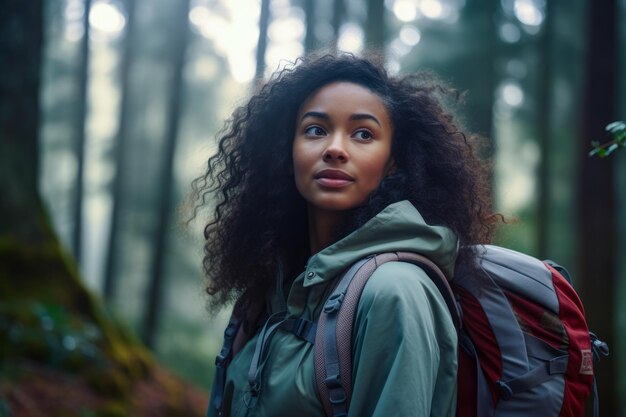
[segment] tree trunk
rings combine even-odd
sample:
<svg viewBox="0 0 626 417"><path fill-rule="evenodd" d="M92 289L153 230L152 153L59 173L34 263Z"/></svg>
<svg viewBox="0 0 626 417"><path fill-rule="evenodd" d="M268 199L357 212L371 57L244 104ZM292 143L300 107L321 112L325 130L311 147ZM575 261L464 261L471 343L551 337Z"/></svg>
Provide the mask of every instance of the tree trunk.
<svg viewBox="0 0 626 417"><path fill-rule="evenodd" d="M306 29L304 45L305 53L307 54L312 52L318 48L317 37L315 33L316 12L315 5L316 4L314 0L305 0L305 15Z"/></svg>
<svg viewBox="0 0 626 417"><path fill-rule="evenodd" d="M385 23L384 14L385 8L383 0L367 0L367 20L365 33L366 47L381 51L383 51L385 39Z"/></svg>
<svg viewBox="0 0 626 417"><path fill-rule="evenodd" d="M270 17L270 0L262 0L259 24L259 34L257 46L256 61L255 83L257 86L263 83L264 74L266 63L265 57L267 46L267 34Z"/></svg>
<svg viewBox="0 0 626 417"><path fill-rule="evenodd" d="M163 160L160 179L158 183L162 185L159 205L158 224L155 236L155 250L149 275L150 281L146 306L144 330L144 341L148 347L154 348L162 303L164 282L166 268L166 249L170 226L170 220L172 213L173 183L175 154L178 135L183 93L183 72L188 41L188 24L189 0L181 0L179 8L180 12L178 19L179 25L175 33L176 39L173 45L174 54L172 64L173 68L166 128L166 141L163 153Z"/></svg>
<svg viewBox="0 0 626 417"><path fill-rule="evenodd" d="M338 48L338 41L340 34L340 29L343 22L344 6L344 0L334 0L333 5L332 20L333 36L330 47L335 52Z"/></svg>
<svg viewBox="0 0 626 417"><path fill-rule="evenodd" d="M115 248L118 243L118 234L124 190L123 187L127 172L126 159L129 147L130 136L128 133L130 121L128 119L130 99L130 69L134 52L133 41L134 25L136 4L134 0L126 0L127 10L127 19L124 51L121 63L121 87L122 95L119 116L119 124L115 142L115 156L116 170L113 181L111 222L105 264L103 291L106 300L111 301L115 294L115 282L117 277Z"/></svg>
<svg viewBox="0 0 626 417"><path fill-rule="evenodd" d="M11 2L9 7L4 8L0 20L0 38L4 41L0 46L0 59L4 62L11 62L13 78L0 77L2 97L7 97L0 104L0 131L2 135L0 158L0 167L11 169L12 175L0 175L0 194L4 197L0 208L0 306L0 323L4 323L0 336L0 344L9 358L13 344L21 358L28 358L32 353L33 337L15 342L14 338L7 342L6 333L7 316L21 321L33 305L50 306L70 312L76 322L84 320L97 325L102 334L100 347L110 349L111 357L131 374L138 376L151 360L148 353L139 346L133 348L116 324L107 319L98 301L87 291L79 277L73 261L65 255L47 217L38 193L38 127L40 70L42 45L42 1L27 2ZM45 343L35 349L36 358L41 359L42 349L51 348ZM50 331L46 337L53 337L54 332ZM29 323L19 323L26 327Z"/></svg>
<svg viewBox="0 0 626 417"><path fill-rule="evenodd" d="M77 110L76 125L76 148L77 168L74 203L74 223L72 244L74 257L79 265L81 264L82 252L82 211L84 188L83 189L84 173L85 149L86 134L85 125L87 114L87 108L88 96L87 91L88 83L89 61L89 43L90 33L89 14L91 7L91 0L85 0L83 22L84 31L81 43L78 86L79 85Z"/></svg>
<svg viewBox="0 0 626 417"><path fill-rule="evenodd" d="M2 191L0 205L0 236L10 236L20 242L27 243L41 243L48 236L42 232L41 204L37 191L39 169L37 164L38 150L37 128L39 123L39 95L42 41L43 40L42 1L23 2L14 1L4 5L0 14L0 63L11 63L11 71L5 70L0 78L0 187Z"/></svg>
<svg viewBox="0 0 626 417"><path fill-rule="evenodd" d="M3 7L0 19L0 62L11 62L11 70L0 77L0 211L0 371L1 400L0 414L20 416L33 415L74 415L81 410L94 415L120 415L201 416L206 408L206 395L157 367L150 353L127 331L108 316L98 299L86 289L79 276L74 263L63 251L46 215L38 193L39 154L38 149L39 98L43 25L43 0L11 1Z"/></svg>
<svg viewBox="0 0 626 417"><path fill-rule="evenodd" d="M604 128L615 116L617 52L617 0L606 0L601 2L588 2L589 38L582 121L580 158L581 162L578 185L578 226L579 238L577 256L581 281L581 294L585 304L589 327L611 347L615 347L615 324L616 256L616 205L614 192L613 159L589 158L590 140L604 140L605 134ZM596 375L601 399L601 415L617 416L617 371L614 357L609 357L599 363Z"/></svg>
<svg viewBox="0 0 626 417"><path fill-rule="evenodd" d="M538 95L538 136L541 158L539 164L537 178L538 193L537 212L537 254L540 259L548 258L548 242L551 189L550 185L551 131L552 87L552 48L554 12L554 3L549 1L546 4L546 17L543 24L543 35L540 46L539 90Z"/></svg>

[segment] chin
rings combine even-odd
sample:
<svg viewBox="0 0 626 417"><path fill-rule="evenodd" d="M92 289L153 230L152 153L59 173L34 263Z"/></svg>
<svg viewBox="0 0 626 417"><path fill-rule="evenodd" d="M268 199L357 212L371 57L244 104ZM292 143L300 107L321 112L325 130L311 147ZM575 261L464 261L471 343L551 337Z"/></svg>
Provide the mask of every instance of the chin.
<svg viewBox="0 0 626 417"><path fill-rule="evenodd" d="M343 211L349 211L361 206L365 203L363 202L343 201L340 199L327 199L320 201L315 201L308 203L317 210L326 211L340 212Z"/></svg>

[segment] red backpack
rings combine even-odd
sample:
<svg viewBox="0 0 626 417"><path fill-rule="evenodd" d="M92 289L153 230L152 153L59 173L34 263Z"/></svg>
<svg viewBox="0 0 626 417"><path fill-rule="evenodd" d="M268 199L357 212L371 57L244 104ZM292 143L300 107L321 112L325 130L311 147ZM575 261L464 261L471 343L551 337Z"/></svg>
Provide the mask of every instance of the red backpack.
<svg viewBox="0 0 626 417"><path fill-rule="evenodd" d="M425 270L442 293L450 311L459 335L459 359L457 417L510 417L514 416L577 417L584 415L585 400L594 389L594 415L598 417L598 404L593 373L594 359L608 355L608 346L588 330L581 301L571 284L566 270L549 261L543 262L524 254L496 246L485 245L476 247L479 268L485 273L477 278L474 272L459 270L449 281L435 264L423 256L412 253L389 253L372 256L355 264L341 278L325 305L317 326L315 358L317 387L327 415L336 417L347 414L351 392L351 333L359 297L367 281L378 266L389 261L413 262Z"/></svg>
<svg viewBox="0 0 626 417"><path fill-rule="evenodd" d="M327 417L346 417L350 405L352 374L352 329L360 296L365 285L378 266L391 261L409 262L420 266L429 276L443 295L458 333L459 355L457 417L579 417L584 415L584 403L593 388L594 394L594 416L598 416L597 392L593 375L594 360L608 355L608 346L588 330L581 301L572 286L566 270L550 261L543 262L521 253L495 246L483 245L476 247L479 276L474 271L458 270L450 281L432 261L418 254L401 252L372 255L355 263L337 281L336 286L327 300L316 323L278 313L266 319L261 332L270 334L278 330L287 331L315 345L315 373L318 392ZM225 332L224 345L216 361L216 373L210 407L221 410L226 371L230 360L251 336L243 331L242 321L233 316ZM253 362L250 373L253 377L257 370Z"/></svg>

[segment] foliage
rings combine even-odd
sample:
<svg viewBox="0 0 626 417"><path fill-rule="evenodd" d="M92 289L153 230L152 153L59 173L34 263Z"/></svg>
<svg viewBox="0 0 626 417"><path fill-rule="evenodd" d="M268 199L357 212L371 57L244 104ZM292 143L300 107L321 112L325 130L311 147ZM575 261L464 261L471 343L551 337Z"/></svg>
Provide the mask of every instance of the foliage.
<svg viewBox="0 0 626 417"><path fill-rule="evenodd" d="M622 121L616 121L606 126L606 130L610 133L613 139L611 141L601 144L597 141L592 142L593 149L589 152L589 156L597 156L601 158L607 157L617 150L626 147L626 124Z"/></svg>

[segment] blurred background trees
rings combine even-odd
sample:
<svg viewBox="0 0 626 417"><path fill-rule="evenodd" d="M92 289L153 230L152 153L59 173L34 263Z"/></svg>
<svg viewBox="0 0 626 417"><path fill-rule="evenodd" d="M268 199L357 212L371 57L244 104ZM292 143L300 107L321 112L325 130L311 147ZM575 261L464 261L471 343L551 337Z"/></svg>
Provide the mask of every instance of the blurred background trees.
<svg viewBox="0 0 626 417"><path fill-rule="evenodd" d="M620 76L626 67L626 24L625 0L555 2L551 0L195 0L43 0L41 28L34 21L25 35L11 25L12 13L27 13L7 6L2 19L2 49L0 159L3 215L0 224L27 228L26 217L7 213L8 203L38 189L62 246L78 263L84 284L135 331L167 367L208 390L211 383L213 360L220 345L224 317L210 317L204 310L201 231L209 211L202 211L186 226L192 210L187 200L191 180L201 174L215 146L214 136L236 105L242 103L257 81L304 53L322 48L359 52L369 46L384 50L389 71L395 74L428 69L465 94L458 112L467 129L489 138L485 156L493 156L494 205L511 221L499 234L497 243L561 262L573 272L588 313L590 326L612 345L612 357L600 365L599 378L602 415L626 417L626 379L617 369L626 369L626 308L616 301L626 296L626 154L619 152L607 159L588 158L591 141L607 141L606 124L626 117L626 84ZM40 38L41 58L26 66L37 84L20 86L14 55L4 53L26 35ZM38 155L28 185L17 186L24 165L13 148L31 146L18 155ZM15 97L29 88L39 91L39 111L15 108ZM5 126L36 125L37 147Z"/></svg>

